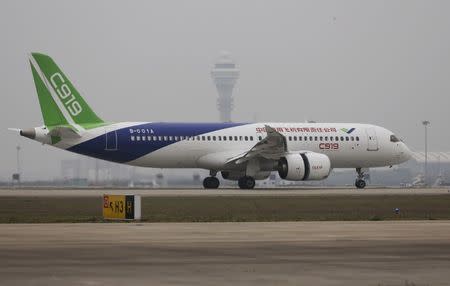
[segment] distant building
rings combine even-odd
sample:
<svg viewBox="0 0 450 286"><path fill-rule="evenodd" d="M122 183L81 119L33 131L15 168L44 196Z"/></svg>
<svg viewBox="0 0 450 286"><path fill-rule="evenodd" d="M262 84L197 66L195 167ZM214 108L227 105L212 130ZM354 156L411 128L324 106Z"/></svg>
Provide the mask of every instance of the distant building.
<svg viewBox="0 0 450 286"><path fill-rule="evenodd" d="M105 183L110 184L115 181L132 180L133 174L133 169L129 166L86 157L80 157L76 159L61 160L61 176L63 180L70 184L76 185L85 184L103 184Z"/></svg>
<svg viewBox="0 0 450 286"><path fill-rule="evenodd" d="M240 72L233 60L231 58L229 53L223 51L220 56L218 60L215 64L211 72L212 78L216 86L219 96L217 103L217 107L219 111L220 115L220 122L231 122L231 112L233 108L233 99L232 95L233 89L239 77Z"/></svg>

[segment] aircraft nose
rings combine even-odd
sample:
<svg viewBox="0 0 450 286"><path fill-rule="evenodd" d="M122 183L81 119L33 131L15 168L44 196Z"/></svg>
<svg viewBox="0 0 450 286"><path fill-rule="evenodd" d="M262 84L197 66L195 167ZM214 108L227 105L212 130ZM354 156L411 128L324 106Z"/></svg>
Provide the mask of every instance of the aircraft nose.
<svg viewBox="0 0 450 286"><path fill-rule="evenodd" d="M401 162L405 162L409 160L412 156L412 152L411 151L406 145L407 144L401 143L400 154L400 158Z"/></svg>

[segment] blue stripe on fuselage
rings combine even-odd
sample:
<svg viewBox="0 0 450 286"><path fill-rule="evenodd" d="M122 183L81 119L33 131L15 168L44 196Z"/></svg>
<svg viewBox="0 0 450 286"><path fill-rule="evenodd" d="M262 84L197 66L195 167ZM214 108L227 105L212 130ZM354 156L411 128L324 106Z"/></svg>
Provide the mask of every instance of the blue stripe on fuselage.
<svg viewBox="0 0 450 286"><path fill-rule="evenodd" d="M109 132L69 148L67 150L73 152L105 160L121 163L131 161L157 150L179 141L131 141L131 136L195 136L223 129L248 124L246 123L146 123L123 128ZM108 137L108 145L109 149L114 149L115 145L114 138L117 138L117 146L116 150L107 150L106 142Z"/></svg>

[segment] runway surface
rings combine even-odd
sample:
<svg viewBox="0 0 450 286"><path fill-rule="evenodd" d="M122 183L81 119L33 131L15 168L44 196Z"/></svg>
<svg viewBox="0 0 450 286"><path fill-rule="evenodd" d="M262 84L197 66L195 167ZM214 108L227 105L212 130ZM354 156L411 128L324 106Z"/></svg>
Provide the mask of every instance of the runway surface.
<svg viewBox="0 0 450 286"><path fill-rule="evenodd" d="M316 195L388 195L408 195L412 194L425 195L450 194L450 188L430 188L426 189L404 188L368 188L361 190L354 188L287 188L265 189L243 190L234 188L210 190L200 189L116 189L100 188L62 189L40 188L11 189L9 188L0 189L0 197L5 196L80 196L84 197L89 196L100 196L106 193L111 194L133 194L145 196L196 196L200 195L213 196L221 195L226 196L246 195L247 196L299 196L303 195L307 196Z"/></svg>
<svg viewBox="0 0 450 286"><path fill-rule="evenodd" d="M359 285L417 285L448 285L450 278L450 221L393 221L389 222L311 222L225 223L83 224L0 224L0 284L5 285Z"/></svg>

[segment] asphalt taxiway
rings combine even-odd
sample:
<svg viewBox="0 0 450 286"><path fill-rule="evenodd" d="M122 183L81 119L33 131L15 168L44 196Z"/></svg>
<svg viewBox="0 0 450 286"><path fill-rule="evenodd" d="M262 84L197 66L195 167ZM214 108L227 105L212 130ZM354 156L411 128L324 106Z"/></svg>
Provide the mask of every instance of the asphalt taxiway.
<svg viewBox="0 0 450 286"><path fill-rule="evenodd" d="M0 224L0 284L5 285L324 285L408 285L447 285L450 280L450 221L384 221L380 222L273 222L251 223L172 223L82 224Z"/></svg>

